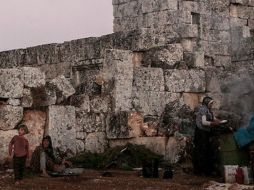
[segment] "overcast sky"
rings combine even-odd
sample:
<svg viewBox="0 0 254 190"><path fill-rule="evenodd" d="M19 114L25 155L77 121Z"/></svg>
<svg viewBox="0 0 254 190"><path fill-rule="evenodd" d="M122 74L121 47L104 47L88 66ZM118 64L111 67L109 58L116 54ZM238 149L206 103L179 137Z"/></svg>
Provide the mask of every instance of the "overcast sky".
<svg viewBox="0 0 254 190"><path fill-rule="evenodd" d="M113 24L113 19L112 0L0 0L0 51L27 47L49 43L61 42L76 39L112 33Z"/></svg>

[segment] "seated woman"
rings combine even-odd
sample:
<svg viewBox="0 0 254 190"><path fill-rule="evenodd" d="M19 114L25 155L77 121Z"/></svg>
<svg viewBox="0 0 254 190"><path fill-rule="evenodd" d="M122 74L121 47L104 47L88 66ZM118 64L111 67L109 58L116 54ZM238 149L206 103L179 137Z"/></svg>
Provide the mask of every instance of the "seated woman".
<svg viewBox="0 0 254 190"><path fill-rule="evenodd" d="M63 160L56 158L56 157L53 150L52 141L50 136L45 136L42 140L42 144L36 148L32 156L31 163L31 167L34 172L39 173L41 172L41 176L48 177L49 177L47 171L54 172L61 172L65 170L65 165L70 165L72 164L64 159Z"/></svg>

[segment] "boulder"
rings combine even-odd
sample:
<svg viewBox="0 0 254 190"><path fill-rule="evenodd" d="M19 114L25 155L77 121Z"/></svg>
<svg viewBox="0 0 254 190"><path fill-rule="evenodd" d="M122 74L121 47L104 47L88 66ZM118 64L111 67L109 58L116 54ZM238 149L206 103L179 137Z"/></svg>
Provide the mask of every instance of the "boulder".
<svg viewBox="0 0 254 190"><path fill-rule="evenodd" d="M46 127L45 134L50 135L52 138L53 145L55 148L59 148L60 151L66 153L70 156L76 154L76 124L75 111L75 107L71 106L49 106L48 111L48 126Z"/></svg>
<svg viewBox="0 0 254 190"><path fill-rule="evenodd" d="M22 79L25 86L26 87L40 87L45 85L46 83L45 79L45 75L39 68L31 67L23 67L22 69L23 75Z"/></svg>
<svg viewBox="0 0 254 190"><path fill-rule="evenodd" d="M23 114L23 108L18 106L4 105L0 105L0 130L10 130L15 128L18 123L22 120Z"/></svg>
<svg viewBox="0 0 254 190"><path fill-rule="evenodd" d="M88 135L85 141L85 150L90 152L93 153L103 153L108 146L108 142L106 138L106 134L103 132L95 132L97 133L92 133L88 134Z"/></svg>
<svg viewBox="0 0 254 190"><path fill-rule="evenodd" d="M22 71L18 69L0 69L0 98L21 98L23 95L23 83L21 79L22 75Z"/></svg>

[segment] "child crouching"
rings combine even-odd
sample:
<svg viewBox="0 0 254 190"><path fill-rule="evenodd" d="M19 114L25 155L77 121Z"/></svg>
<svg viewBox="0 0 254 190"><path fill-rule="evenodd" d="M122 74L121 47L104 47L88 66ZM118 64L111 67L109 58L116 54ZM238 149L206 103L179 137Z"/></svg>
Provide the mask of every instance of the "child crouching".
<svg viewBox="0 0 254 190"><path fill-rule="evenodd" d="M23 136L28 133L29 133L27 126L23 124L21 124L17 127L18 131L18 135L15 135L10 142L9 147L9 155L14 158L13 159L14 175L15 181L15 185L22 183L23 175L26 163L26 160L29 156L29 145L28 140Z"/></svg>

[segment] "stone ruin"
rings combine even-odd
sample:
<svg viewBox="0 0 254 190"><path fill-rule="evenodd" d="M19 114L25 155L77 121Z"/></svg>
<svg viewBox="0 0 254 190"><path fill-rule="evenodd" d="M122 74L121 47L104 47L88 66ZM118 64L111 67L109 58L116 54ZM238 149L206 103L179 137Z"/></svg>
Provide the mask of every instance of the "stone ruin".
<svg viewBox="0 0 254 190"><path fill-rule="evenodd" d="M44 134L50 134L56 147L70 155L83 151L90 151L96 153L104 152L107 148L128 143L142 144L157 153L164 155L166 160L174 163L179 160L178 155L185 143L181 140L183 135L176 135L174 125L163 126L161 121L163 116L171 122L178 118L178 124L187 119L176 114L184 107L193 110L200 102L204 95L212 96L216 101L216 107L217 113L239 119L243 123L254 109L254 0L124 0L113 0L114 14L114 33L100 37L80 39L58 44L51 44L2 52L0 54L0 159L2 163L8 155L7 150L9 141L17 132L13 129L18 123L22 122L28 125L30 132L27 136L31 146L31 152L39 144ZM173 105L171 112L165 116L165 109Z"/></svg>

